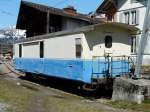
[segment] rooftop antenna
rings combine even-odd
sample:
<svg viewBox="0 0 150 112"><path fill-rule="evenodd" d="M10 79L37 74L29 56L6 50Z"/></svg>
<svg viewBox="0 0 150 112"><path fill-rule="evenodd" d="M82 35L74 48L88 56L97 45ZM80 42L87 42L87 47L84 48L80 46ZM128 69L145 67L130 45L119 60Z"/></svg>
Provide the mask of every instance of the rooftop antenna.
<svg viewBox="0 0 150 112"><path fill-rule="evenodd" d="M150 27L150 20L149 22L150 18L150 0L148 0L147 5L146 13L144 23L141 37L140 44L138 48L137 58L136 63L135 74L136 78L141 78L141 74L139 73L141 73L141 69L143 58L143 53L144 55L145 48L147 44L148 38L150 38L150 33L149 35Z"/></svg>

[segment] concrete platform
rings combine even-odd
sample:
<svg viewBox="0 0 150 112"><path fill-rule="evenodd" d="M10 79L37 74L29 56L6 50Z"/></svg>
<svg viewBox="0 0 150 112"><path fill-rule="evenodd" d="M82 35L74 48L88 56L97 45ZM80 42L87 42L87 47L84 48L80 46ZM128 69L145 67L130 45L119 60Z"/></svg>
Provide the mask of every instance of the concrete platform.
<svg viewBox="0 0 150 112"><path fill-rule="evenodd" d="M116 78L113 85L113 91L112 100L114 101L118 101L122 100L126 101L130 101L139 103L139 104L146 99L150 99L150 80L141 79L137 80L135 80L127 78Z"/></svg>

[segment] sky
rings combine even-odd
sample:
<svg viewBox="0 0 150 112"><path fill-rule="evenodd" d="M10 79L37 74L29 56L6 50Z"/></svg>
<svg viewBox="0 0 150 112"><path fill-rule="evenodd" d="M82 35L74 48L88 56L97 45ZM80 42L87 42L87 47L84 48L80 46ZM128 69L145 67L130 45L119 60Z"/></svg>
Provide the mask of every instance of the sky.
<svg viewBox="0 0 150 112"><path fill-rule="evenodd" d="M92 11L95 11L98 6L100 5L102 0L27 0L25 1L29 1L31 2L43 4L49 6L55 7L58 8L63 8L69 5L71 5L75 7L76 10L77 8L77 12L85 14L87 14ZM0 29L8 27L15 26L16 24L17 19L20 6L20 1L22 0L0 0Z"/></svg>

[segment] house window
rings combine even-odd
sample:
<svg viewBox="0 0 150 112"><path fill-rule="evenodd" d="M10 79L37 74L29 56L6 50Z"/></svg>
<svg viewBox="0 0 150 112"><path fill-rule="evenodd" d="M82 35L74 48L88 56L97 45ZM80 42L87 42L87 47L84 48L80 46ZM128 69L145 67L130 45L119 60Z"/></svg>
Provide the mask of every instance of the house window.
<svg viewBox="0 0 150 112"><path fill-rule="evenodd" d="M112 46L112 37L110 36L106 36L105 39L105 47L107 48L111 48Z"/></svg>
<svg viewBox="0 0 150 112"><path fill-rule="evenodd" d="M139 20L139 11L137 10L130 10L132 11L124 12L124 22L127 24L133 25L137 25Z"/></svg>
<svg viewBox="0 0 150 112"><path fill-rule="evenodd" d="M132 19L131 24L134 25L136 24L136 11L131 11L131 17L132 17L131 21Z"/></svg>
<svg viewBox="0 0 150 112"><path fill-rule="evenodd" d="M22 46L23 45L19 44L19 57L22 57Z"/></svg>
<svg viewBox="0 0 150 112"><path fill-rule="evenodd" d="M81 58L82 54L82 49L81 38L77 38L75 39L76 51L76 58Z"/></svg>
<svg viewBox="0 0 150 112"><path fill-rule="evenodd" d="M137 15L138 17L137 12L136 10L132 11L131 10L131 15L132 19L131 20L131 24L134 25L138 24L137 21Z"/></svg>
<svg viewBox="0 0 150 112"><path fill-rule="evenodd" d="M134 37L131 37L131 53L136 53L136 36L132 36Z"/></svg>
<svg viewBox="0 0 150 112"><path fill-rule="evenodd" d="M125 18L125 23L127 24L131 23L129 22L130 18L130 13L129 12L125 12L124 14Z"/></svg>
<svg viewBox="0 0 150 112"><path fill-rule="evenodd" d="M44 42L42 40L40 43L40 58L43 58L44 56Z"/></svg>

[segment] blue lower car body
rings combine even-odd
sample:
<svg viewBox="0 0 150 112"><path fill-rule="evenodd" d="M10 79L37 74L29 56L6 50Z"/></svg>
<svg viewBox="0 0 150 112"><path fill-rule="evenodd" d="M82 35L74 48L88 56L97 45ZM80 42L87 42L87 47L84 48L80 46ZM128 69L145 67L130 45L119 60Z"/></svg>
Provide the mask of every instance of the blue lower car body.
<svg viewBox="0 0 150 112"><path fill-rule="evenodd" d="M91 84L93 78L101 78L105 76L106 74L106 70L107 66L104 60L73 60L55 59L46 59L42 58L37 59L25 58L15 58L13 61L13 63L15 67L15 69L21 71L31 73L38 75L38 74L48 76L62 78L71 80L78 81L89 84ZM118 61L114 61L113 63L112 61L112 65L117 68L122 66L122 62ZM113 72L114 72L112 77L114 77L117 75L121 74L121 73L123 70L121 69L114 69ZM127 68L123 71L128 72L129 70L129 68ZM125 64L125 66L129 66L128 63L124 62Z"/></svg>

